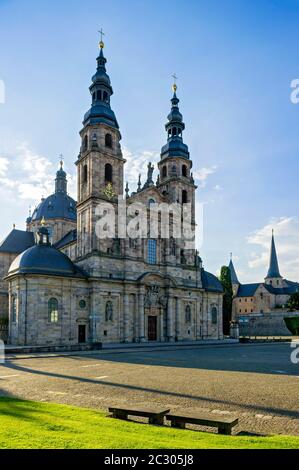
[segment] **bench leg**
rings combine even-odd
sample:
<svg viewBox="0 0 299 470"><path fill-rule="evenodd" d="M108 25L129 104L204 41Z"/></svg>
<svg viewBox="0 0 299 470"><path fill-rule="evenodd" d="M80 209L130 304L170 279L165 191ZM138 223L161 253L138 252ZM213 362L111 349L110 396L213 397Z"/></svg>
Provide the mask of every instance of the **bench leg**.
<svg viewBox="0 0 299 470"><path fill-rule="evenodd" d="M218 429L218 433L224 435L231 435L231 427L229 426L220 426Z"/></svg>
<svg viewBox="0 0 299 470"><path fill-rule="evenodd" d="M126 420L128 419L128 415L125 413L118 411L117 412L113 412L113 418L119 419Z"/></svg>
<svg viewBox="0 0 299 470"><path fill-rule="evenodd" d="M173 420L171 422L171 427L182 429L185 429L185 422Z"/></svg>
<svg viewBox="0 0 299 470"><path fill-rule="evenodd" d="M149 424L153 425L157 425L162 426L164 425L164 419L163 415L162 417L160 416L156 416L158 417L150 417L149 420Z"/></svg>

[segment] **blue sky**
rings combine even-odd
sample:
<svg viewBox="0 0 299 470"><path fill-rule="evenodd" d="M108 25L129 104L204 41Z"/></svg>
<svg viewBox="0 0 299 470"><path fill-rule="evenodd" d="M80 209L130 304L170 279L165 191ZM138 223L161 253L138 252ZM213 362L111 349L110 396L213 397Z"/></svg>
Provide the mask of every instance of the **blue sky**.
<svg viewBox="0 0 299 470"><path fill-rule="evenodd" d="M6 85L6 102L0 105L0 181L1 215L0 238L4 238L15 222L18 228L23 228L29 205L34 206L42 195L51 192L60 152L64 154L67 170L70 174L70 191L75 195L75 161L79 151L79 136L83 115L90 105L89 86L96 64L98 31L102 26L105 31L107 66L114 90L112 104L121 128L124 151L130 162L127 175L133 189L136 171L143 170L148 159L156 161L166 138L164 126L170 106L172 73L178 74L178 95L186 126L184 140L189 146L199 186L197 199L204 203L204 241L200 251L206 268L215 272L228 261L230 251L234 253L235 265L241 281L260 281L266 275L272 226L275 230L282 275L299 281L299 223L298 204L299 106L290 102L290 82L299 76L298 43L299 1L292 0L276 1L272 0L146 1L124 0L94 1L39 1L0 0L0 29L1 53L0 78Z"/></svg>

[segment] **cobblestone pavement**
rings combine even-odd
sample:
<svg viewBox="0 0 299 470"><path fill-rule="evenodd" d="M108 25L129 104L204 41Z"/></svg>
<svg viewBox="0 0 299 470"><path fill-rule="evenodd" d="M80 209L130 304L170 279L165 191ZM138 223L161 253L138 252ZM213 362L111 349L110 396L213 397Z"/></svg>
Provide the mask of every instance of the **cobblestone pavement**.
<svg viewBox="0 0 299 470"><path fill-rule="evenodd" d="M178 348L173 347L160 351L102 351L89 356L83 355L64 357L42 357L11 360L0 366L0 395L8 395L35 400L70 404L98 409L106 409L110 404L166 405L173 409L202 410L239 417L239 426L235 428L235 433L278 434L288 434L299 435L299 364L292 364L290 357L292 350L289 344L245 344L241 345Z"/></svg>

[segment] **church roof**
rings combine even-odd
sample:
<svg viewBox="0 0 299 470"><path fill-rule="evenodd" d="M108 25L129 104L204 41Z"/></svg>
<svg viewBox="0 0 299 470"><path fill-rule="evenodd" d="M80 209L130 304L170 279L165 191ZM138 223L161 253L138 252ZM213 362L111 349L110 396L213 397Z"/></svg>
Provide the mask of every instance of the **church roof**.
<svg viewBox="0 0 299 470"><path fill-rule="evenodd" d="M8 273L8 277L21 274L37 274L51 276L75 277L84 278L85 276L83 272L64 254L52 246L48 245L35 245L19 255L13 262Z"/></svg>
<svg viewBox="0 0 299 470"><path fill-rule="evenodd" d="M232 259L231 259L229 264L229 268L231 276L231 280L232 284L239 284L239 283L235 269L233 263Z"/></svg>
<svg viewBox="0 0 299 470"><path fill-rule="evenodd" d="M218 278L214 275L202 269L201 275L202 281L202 286L206 291L213 292L223 293L223 288L221 283Z"/></svg>
<svg viewBox="0 0 299 470"><path fill-rule="evenodd" d="M77 240L77 230L75 229L70 231L63 237L53 246L58 249L62 248L67 245Z"/></svg>
<svg viewBox="0 0 299 470"><path fill-rule="evenodd" d="M76 211L76 204L75 200L71 198L68 194L62 192L58 192L53 194L45 199L44 198L34 211L32 215L32 221L38 221L44 218L45 220L58 218L76 221L77 216Z"/></svg>
<svg viewBox="0 0 299 470"><path fill-rule="evenodd" d="M253 297L257 289L262 285L270 294L277 295L291 295L296 292L299 292L299 283L285 280L286 286L284 287L276 287L270 284L262 283L243 284L239 286L239 288L236 297Z"/></svg>
<svg viewBox="0 0 299 470"><path fill-rule="evenodd" d="M261 284L262 283L252 283L250 284L242 284L240 285L238 290L237 297L253 297L256 291Z"/></svg>
<svg viewBox="0 0 299 470"><path fill-rule="evenodd" d="M24 231L13 229L10 233L0 245L0 253L10 253L17 254L22 252L34 245L34 234L31 232Z"/></svg>
<svg viewBox="0 0 299 470"><path fill-rule="evenodd" d="M266 278L280 278L281 276L279 270L278 262L275 244L274 235L272 232L271 248L270 259L270 263L268 272Z"/></svg>

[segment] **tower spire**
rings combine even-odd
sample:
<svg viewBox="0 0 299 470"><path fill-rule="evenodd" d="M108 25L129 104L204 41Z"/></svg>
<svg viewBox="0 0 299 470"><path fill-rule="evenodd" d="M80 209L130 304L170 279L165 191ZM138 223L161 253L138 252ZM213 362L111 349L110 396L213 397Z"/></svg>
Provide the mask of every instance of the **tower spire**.
<svg viewBox="0 0 299 470"><path fill-rule="evenodd" d="M275 278L281 278L282 276L280 275L276 250L274 235L274 229L272 229L271 249L270 254L270 260L269 269L267 274L266 279Z"/></svg>
<svg viewBox="0 0 299 470"><path fill-rule="evenodd" d="M99 123L103 123L119 130L119 127L115 115L110 106L110 102L113 91L108 73L107 75L106 66L107 60L104 55L104 47L103 36L105 34L101 28L100 32L101 36L101 40L99 43L100 52L97 58L97 69L95 74L92 78L92 83L90 87L90 91L92 98L92 102L91 107L84 117L83 124L84 126L97 124Z"/></svg>
<svg viewBox="0 0 299 470"><path fill-rule="evenodd" d="M185 125L183 121L183 117L180 111L178 106L180 101L177 96L177 77L175 73L172 77L173 77L174 81L172 86L173 96L171 100L171 110L168 116L168 121L165 127L167 134L167 144L162 148L161 155L162 159L169 157L181 157L189 159L189 153L188 146L183 143L183 132L185 129Z"/></svg>
<svg viewBox="0 0 299 470"><path fill-rule="evenodd" d="M61 153L60 158L60 168L57 172L56 174L55 187L55 192L56 194L59 193L67 194L67 182L66 173L63 168L64 163L63 160L63 156Z"/></svg>
<svg viewBox="0 0 299 470"><path fill-rule="evenodd" d="M230 259L229 268L231 276L231 280L232 284L239 284L239 282L234 266L232 256L232 252L230 255Z"/></svg>

